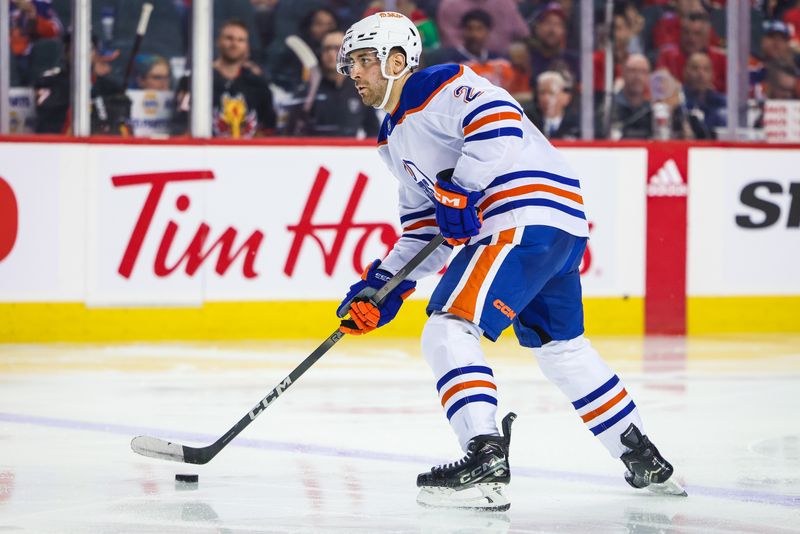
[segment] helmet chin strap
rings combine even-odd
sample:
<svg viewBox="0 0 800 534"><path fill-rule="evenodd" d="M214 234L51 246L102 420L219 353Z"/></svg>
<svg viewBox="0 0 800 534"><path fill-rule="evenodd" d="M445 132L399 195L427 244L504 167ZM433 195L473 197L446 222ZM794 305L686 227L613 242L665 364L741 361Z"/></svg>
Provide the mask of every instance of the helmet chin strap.
<svg viewBox="0 0 800 534"><path fill-rule="evenodd" d="M386 64L385 59L381 61L381 71L384 78L388 80L387 87L382 101L378 106L372 106L376 109L383 109L386 105L390 97L394 81L399 79L405 75L410 69L408 65L397 75L393 76L386 73Z"/></svg>

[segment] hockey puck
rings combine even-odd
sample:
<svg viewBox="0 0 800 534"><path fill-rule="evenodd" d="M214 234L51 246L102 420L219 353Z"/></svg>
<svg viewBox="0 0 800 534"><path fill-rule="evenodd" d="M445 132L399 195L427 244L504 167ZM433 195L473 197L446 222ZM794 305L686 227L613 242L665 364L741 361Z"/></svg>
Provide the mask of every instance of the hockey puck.
<svg viewBox="0 0 800 534"><path fill-rule="evenodd" d="M180 483L191 484L198 484L199 480L199 475L195 474L175 474L175 481Z"/></svg>

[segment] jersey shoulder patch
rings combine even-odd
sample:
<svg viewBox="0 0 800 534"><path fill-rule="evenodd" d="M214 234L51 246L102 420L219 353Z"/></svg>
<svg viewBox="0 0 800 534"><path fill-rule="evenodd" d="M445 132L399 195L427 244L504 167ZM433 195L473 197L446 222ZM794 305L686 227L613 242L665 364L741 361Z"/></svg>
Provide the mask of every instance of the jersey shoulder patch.
<svg viewBox="0 0 800 534"><path fill-rule="evenodd" d="M408 79L404 87L397 109L392 112L391 121L396 125L401 121L404 115L418 111L425 107L429 100L446 86L463 74L465 67L455 64L445 64L432 66L415 73Z"/></svg>

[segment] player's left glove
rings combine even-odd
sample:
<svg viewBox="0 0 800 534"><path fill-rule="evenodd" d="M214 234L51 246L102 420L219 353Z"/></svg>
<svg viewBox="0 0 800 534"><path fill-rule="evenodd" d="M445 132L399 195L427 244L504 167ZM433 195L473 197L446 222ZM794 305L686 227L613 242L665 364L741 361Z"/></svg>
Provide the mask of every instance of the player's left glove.
<svg viewBox="0 0 800 534"><path fill-rule="evenodd" d="M478 234L483 221L480 209L475 205L483 194L479 191L470 191L463 188L452 181L453 169L448 169L437 173L437 182L434 188L435 206L435 217L441 232L449 244L456 246L466 243L469 238Z"/></svg>
<svg viewBox="0 0 800 534"><path fill-rule="evenodd" d="M365 334L390 322L397 314L404 300L415 291L416 282L411 280L404 280L386 297L380 307L371 299L393 276L388 271L378 268L381 262L377 258L367 268L362 275L362 279L352 286L343 300L337 310L337 317L344 318L349 312L351 320L343 320L339 329L347 334L358 335Z"/></svg>

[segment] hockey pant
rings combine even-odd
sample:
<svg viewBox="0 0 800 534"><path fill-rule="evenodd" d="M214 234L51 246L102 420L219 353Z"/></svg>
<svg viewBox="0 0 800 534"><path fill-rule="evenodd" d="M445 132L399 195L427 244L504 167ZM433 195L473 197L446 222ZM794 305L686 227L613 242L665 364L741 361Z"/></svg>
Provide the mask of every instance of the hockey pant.
<svg viewBox="0 0 800 534"><path fill-rule="evenodd" d="M578 267L587 241L551 227L526 227L506 231L459 251L434 292L428 307L429 317L422 335L422 352L433 371L440 402L463 450L472 438L478 435L499 435L496 425L497 389L492 369L487 363L480 347L481 334L494 341L504 329L513 324L515 333L523 346L532 348L544 375L564 393L586 426L616 459L628 450L620 443L619 435L631 422L644 432L637 408L618 377L613 373L583 336L583 315Z"/></svg>

